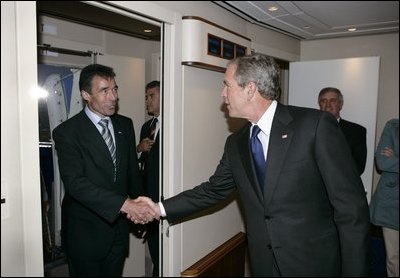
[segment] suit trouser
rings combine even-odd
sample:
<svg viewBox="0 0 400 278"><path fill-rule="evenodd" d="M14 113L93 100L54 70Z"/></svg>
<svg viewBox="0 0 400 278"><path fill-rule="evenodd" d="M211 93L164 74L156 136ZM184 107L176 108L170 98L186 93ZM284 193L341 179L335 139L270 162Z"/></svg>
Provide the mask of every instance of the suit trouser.
<svg viewBox="0 0 400 278"><path fill-rule="evenodd" d="M121 277L122 275L124 264L126 257L126 247L122 240L120 236L116 235L113 245L110 251L104 259L100 260L85 260L75 259L67 256L70 277Z"/></svg>
<svg viewBox="0 0 400 278"><path fill-rule="evenodd" d="M397 230L392 229L384 227L382 227L383 234L386 252L386 263L387 273L388 277L399 277L399 231Z"/></svg>
<svg viewBox="0 0 400 278"><path fill-rule="evenodd" d="M148 245L153 265L153 269L152 276L155 277L159 277L159 225L159 221L155 221L155 222L150 224L151 226L149 233L150 233L147 238Z"/></svg>

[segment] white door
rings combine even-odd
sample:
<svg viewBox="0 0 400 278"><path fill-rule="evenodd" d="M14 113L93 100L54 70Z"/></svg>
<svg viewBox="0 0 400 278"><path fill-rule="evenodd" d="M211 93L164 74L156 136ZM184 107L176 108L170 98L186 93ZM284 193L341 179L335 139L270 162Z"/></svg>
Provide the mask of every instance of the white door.
<svg viewBox="0 0 400 278"><path fill-rule="evenodd" d="M378 90L379 76L379 57L365 57L361 58L353 58L329 60L318 61L290 62L289 79L289 89L288 104L319 109L318 100L318 95L320 90L325 87L335 87L341 90L344 98L344 104L341 113L341 117L364 126L367 130L367 158L365 170L361 177L367 194L368 201L370 200L373 180L374 153Z"/></svg>

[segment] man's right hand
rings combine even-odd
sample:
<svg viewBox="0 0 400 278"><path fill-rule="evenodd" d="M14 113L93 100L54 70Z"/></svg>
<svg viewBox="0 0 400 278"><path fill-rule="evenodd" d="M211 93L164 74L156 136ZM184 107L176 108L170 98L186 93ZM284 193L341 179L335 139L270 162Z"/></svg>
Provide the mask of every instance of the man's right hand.
<svg viewBox="0 0 400 278"><path fill-rule="evenodd" d="M154 220L155 219L159 220L161 213L158 204L154 203L151 199L147 197L141 196L136 199L132 199L128 198L124 203L121 209L121 211L127 214L127 218L134 222L136 224L145 224Z"/></svg>
<svg viewBox="0 0 400 278"><path fill-rule="evenodd" d="M151 148L155 141L148 138L144 138L137 146L136 150L138 153L142 152L146 152L150 151Z"/></svg>

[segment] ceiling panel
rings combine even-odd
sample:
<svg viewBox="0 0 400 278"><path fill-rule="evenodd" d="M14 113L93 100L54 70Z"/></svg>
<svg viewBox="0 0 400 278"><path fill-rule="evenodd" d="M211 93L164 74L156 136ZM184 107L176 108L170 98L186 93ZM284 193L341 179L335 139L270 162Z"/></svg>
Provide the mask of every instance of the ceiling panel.
<svg viewBox="0 0 400 278"><path fill-rule="evenodd" d="M379 34L399 31L399 1L212 1L216 4L254 24L283 33L302 40L307 40L327 38L345 37L370 34ZM267 9L273 6L276 7L277 11L270 11ZM349 32L348 28L358 28L353 32Z"/></svg>

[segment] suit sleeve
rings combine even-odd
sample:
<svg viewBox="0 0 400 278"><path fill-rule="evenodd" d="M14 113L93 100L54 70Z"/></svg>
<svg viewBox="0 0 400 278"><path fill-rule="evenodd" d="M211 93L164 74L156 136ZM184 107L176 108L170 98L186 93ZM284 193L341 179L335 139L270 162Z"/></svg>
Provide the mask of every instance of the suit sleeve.
<svg viewBox="0 0 400 278"><path fill-rule="evenodd" d="M363 185L355 166L348 158L351 157L350 149L345 146L347 142L342 132L338 132L338 127L334 119L323 113L317 128L315 150L316 156L322 177L324 181L329 198L334 210L334 220L338 231L341 249L342 267L342 274L344 277L349 276L367 276L369 272L369 260L368 256L369 252L369 215L368 206Z"/></svg>
<svg viewBox="0 0 400 278"><path fill-rule="evenodd" d="M376 163L378 169L384 172L399 173L399 162L398 153L390 157L385 156L381 155L381 151L386 147L390 148L395 151L395 144L394 140L398 140L391 134L394 130L394 123L388 122L385 126L383 131L375 153Z"/></svg>
<svg viewBox="0 0 400 278"><path fill-rule="evenodd" d="M131 174L128 182L129 186L128 191L131 198L136 198L136 197L144 195L144 191L143 182L142 176L139 170L139 160L136 151L136 139L134 127L132 122L130 119L128 126L129 133L129 137L128 141L130 142L129 147L130 164L128 168Z"/></svg>
<svg viewBox="0 0 400 278"><path fill-rule="evenodd" d="M163 201L163 203L167 216L167 220L170 222L175 222L180 220L197 212L199 212L212 206L225 199L236 189L232 174L228 156L226 149L227 147L227 143L225 146L225 151L221 160L214 173L207 182L205 182L195 187Z"/></svg>

